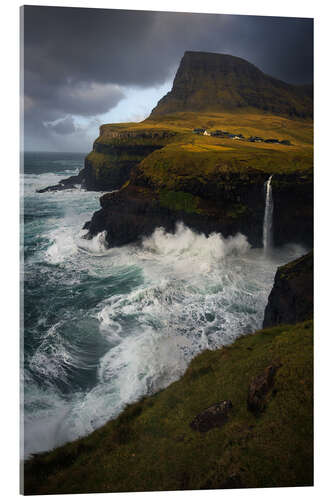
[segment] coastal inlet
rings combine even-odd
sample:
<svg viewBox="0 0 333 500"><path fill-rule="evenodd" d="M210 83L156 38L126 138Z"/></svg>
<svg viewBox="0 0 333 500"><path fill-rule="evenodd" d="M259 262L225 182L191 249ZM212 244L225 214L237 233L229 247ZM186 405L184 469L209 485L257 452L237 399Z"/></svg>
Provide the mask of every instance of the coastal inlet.
<svg viewBox="0 0 333 500"><path fill-rule="evenodd" d="M134 244L106 249L105 234L101 233L90 240L84 239L83 225L98 208L100 193L77 189L39 194L35 191L43 186L55 184L64 177L77 174L83 165L83 154L27 154L25 158L24 191L24 367L24 438L25 456L51 448L89 433L120 413L127 404L167 386L183 374L191 359L204 349L213 349L233 342L238 336L261 328L265 307L277 267L305 253L301 246L291 244L265 253L263 249L252 249L242 233L226 239L216 232L205 236L179 223L173 233L157 227L151 235Z"/></svg>

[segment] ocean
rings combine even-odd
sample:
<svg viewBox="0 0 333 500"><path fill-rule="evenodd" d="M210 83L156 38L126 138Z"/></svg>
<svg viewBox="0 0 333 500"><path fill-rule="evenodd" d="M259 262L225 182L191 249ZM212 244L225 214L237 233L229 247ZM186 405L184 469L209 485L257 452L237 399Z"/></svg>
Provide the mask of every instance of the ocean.
<svg viewBox="0 0 333 500"><path fill-rule="evenodd" d="M24 457L53 448L91 432L119 414L127 404L162 389L182 376L192 358L203 350L217 348L231 343L239 336L261 328L265 307L277 267L305 253L306 249L292 243L267 253L260 249L251 248L243 234L225 238L215 232L207 236L194 232L180 222L174 235L159 227L151 236L137 243L119 248L106 248L103 232L91 240L84 239L83 225L99 207L99 193L77 189L39 194L35 190L57 183L61 179L78 173L83 166L84 155L77 153L25 153L24 158L22 224L24 218L24 270L22 278L24 297L24 370L22 374L24 393Z"/></svg>

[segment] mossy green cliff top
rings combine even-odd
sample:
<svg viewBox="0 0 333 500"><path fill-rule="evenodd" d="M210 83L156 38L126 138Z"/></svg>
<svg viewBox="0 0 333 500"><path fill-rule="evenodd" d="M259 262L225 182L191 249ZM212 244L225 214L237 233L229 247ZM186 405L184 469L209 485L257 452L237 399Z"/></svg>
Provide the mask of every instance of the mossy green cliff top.
<svg viewBox="0 0 333 500"><path fill-rule="evenodd" d="M90 189L118 189L128 178L138 164L150 184L156 184L156 177L161 175L160 165L164 164L167 168L164 176L177 175L183 164L192 177L209 175L211 179L215 176L213 170L224 168L242 172L258 169L270 175L274 173L290 173L311 168L312 162L313 126L311 118L312 110L312 97L305 89L286 84L265 75L253 65L237 57L218 54L186 52L175 77L172 91L160 101L147 120L140 123L107 124L100 127L100 134L94 143L93 150L87 157L85 170L86 186ZM289 141L290 145L258 143L219 137L197 136L192 132L196 127L212 131L221 129L233 134L241 134L246 138L253 136ZM156 167L160 172L151 172ZM134 176L130 181L135 184ZM177 190L185 191L181 186ZM173 170L169 171L171 163Z"/></svg>
<svg viewBox="0 0 333 500"><path fill-rule="evenodd" d="M311 320L292 326L280 326L260 331L237 340L233 345L214 351L206 351L194 359L183 377L163 391L131 405L118 417L90 435L48 453L37 456L25 464L25 494L107 492L252 487L300 486L313 485L313 328ZM193 430L189 425L196 416L215 403L231 399L232 408L227 420L222 427L215 427L204 433ZM264 410L257 415L248 409L247 401L251 382L264 373L271 364L279 367L275 375L273 385L266 396Z"/></svg>
<svg viewBox="0 0 333 500"><path fill-rule="evenodd" d="M162 117L158 120L149 119L139 124L126 124L104 125L91 153L86 159L86 171L92 178L90 185L106 190L121 188L121 194L103 197L103 212L88 227L92 236L106 229L110 246L128 243L150 233L157 226L168 224L167 220L182 220L196 230L220 231L225 236L241 231L248 237L252 245L260 246L262 239L261 231L264 207L264 182L273 174L272 184L278 217L274 224L277 244L293 241L312 245L312 230L313 147L312 143L313 125L311 120L295 119L261 113L179 113ZM268 143L257 143L225 137L198 135L192 132L197 127L227 130L231 133L241 133L246 138L253 136L270 137L289 140L291 145ZM119 208L122 213L120 228ZM117 184L111 184L116 178Z"/></svg>

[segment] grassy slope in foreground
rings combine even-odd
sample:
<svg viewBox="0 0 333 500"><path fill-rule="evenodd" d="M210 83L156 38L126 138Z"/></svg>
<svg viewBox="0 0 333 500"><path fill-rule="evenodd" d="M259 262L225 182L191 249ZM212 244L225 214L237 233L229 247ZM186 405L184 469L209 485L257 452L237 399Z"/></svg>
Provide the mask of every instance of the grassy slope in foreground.
<svg viewBox="0 0 333 500"><path fill-rule="evenodd" d="M313 485L313 329L312 320L292 326L284 325L260 331L237 340L233 345L214 351L206 351L193 360L184 376L166 389L129 406L120 416L88 436L50 452L36 457L25 464L25 494L107 492L219 488L230 487L264 487ZM258 418L247 410L247 395L249 382L273 362L282 363L275 377L274 391L270 396L266 410ZM225 425L202 434L191 429L189 425L195 416L214 403L231 398L233 408L229 420Z"/></svg>

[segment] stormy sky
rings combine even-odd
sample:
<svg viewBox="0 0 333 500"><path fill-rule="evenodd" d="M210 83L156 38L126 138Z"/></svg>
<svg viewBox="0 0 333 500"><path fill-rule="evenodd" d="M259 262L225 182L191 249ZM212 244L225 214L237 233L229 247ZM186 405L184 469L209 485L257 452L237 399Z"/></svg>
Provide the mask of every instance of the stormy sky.
<svg viewBox="0 0 333 500"><path fill-rule="evenodd" d="M203 14L191 14L95 9L25 6L23 12L24 82L24 150L88 152L98 134L98 126L103 123L126 121L139 121L147 117L157 102L171 87L174 76L184 51L193 50L225 53L241 57L253 63L266 73L288 82L297 84L312 83L313 75L313 23L311 19Z"/></svg>

